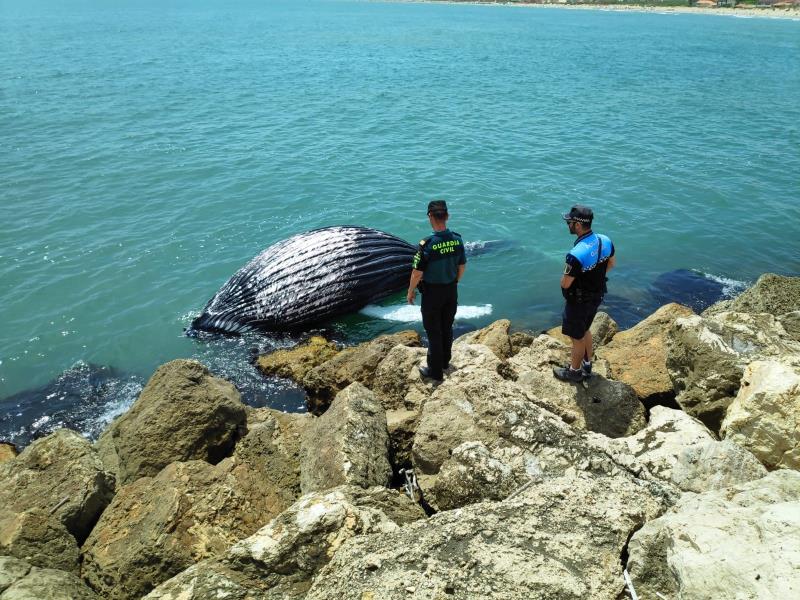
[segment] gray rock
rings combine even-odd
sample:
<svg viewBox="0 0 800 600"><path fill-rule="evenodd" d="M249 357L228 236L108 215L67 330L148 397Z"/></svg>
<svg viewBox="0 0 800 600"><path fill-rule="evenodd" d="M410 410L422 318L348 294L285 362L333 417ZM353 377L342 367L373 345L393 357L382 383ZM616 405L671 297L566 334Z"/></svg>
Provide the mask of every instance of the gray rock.
<svg viewBox="0 0 800 600"><path fill-rule="evenodd" d="M709 316L723 312L758 313L768 313L776 317L794 311L800 310L800 277L789 277L768 273L761 276L754 285L734 299L716 304L704 311L703 316Z"/></svg>
<svg viewBox="0 0 800 600"><path fill-rule="evenodd" d="M485 500L502 500L532 479L541 479L538 462L533 454L514 446L502 446L490 449L480 442L466 442L453 449L451 456L443 464L433 484L433 488L428 496L435 499L435 508L440 511L453 509Z"/></svg>
<svg viewBox="0 0 800 600"><path fill-rule="evenodd" d="M484 502L456 510L440 513L423 522L415 523L395 531L355 537L346 541L314 581L305 600L342 600L428 598L527 600L535 599L616 600L623 589L619 556L631 532L663 511L665 504L657 486L638 483L622 475L615 477L593 477L585 474L545 481L504 502Z"/></svg>
<svg viewBox="0 0 800 600"><path fill-rule="evenodd" d="M698 492L725 487L763 477L767 472L752 453L734 444L718 442L713 434L700 422L682 411L656 405L651 412L650 421L645 429L633 436L617 439L609 439L602 436L591 436L591 442L605 450L616 462L641 478L662 481L676 486L681 490Z"/></svg>
<svg viewBox="0 0 800 600"><path fill-rule="evenodd" d="M613 437L619 437L634 434L645 426L645 410L633 389L624 383L609 380L598 374L581 385L563 382L554 378L552 368L565 358L558 342L547 336L540 336L530 347L521 351L507 362L517 374L516 384L532 395L531 400L579 430L594 431Z"/></svg>
<svg viewBox="0 0 800 600"><path fill-rule="evenodd" d="M76 572L78 568L77 548L84 541L99 515L110 501L113 494L114 477L105 471L98 456L88 441L73 431L61 429L46 437L35 441L13 460L0 465L0 552L26 559L37 567L57 567Z"/></svg>
<svg viewBox="0 0 800 600"><path fill-rule="evenodd" d="M800 554L800 473L781 469L760 479L728 488L696 494L685 493L675 506L662 516L645 524L630 540L628 567L638 594L643 598L655 598L657 592L668 598L739 598L743 599L794 598L800 593L800 571L797 558Z"/></svg>
<svg viewBox="0 0 800 600"><path fill-rule="evenodd" d="M389 441L385 411L372 392L359 383L354 383L337 394L329 409L308 426L303 439L300 485L303 493L324 490L344 484L368 487L379 485L388 485L392 474L388 456Z"/></svg>
<svg viewBox="0 0 800 600"><path fill-rule="evenodd" d="M676 319L668 334L667 366L677 394L677 401L685 411L701 420L714 432L718 433L728 407L738 392L745 366L754 360L800 353L800 345L791 339L775 317L768 314L751 314L728 312L720 312L707 317L693 316Z"/></svg>
<svg viewBox="0 0 800 600"><path fill-rule="evenodd" d="M402 494L383 488L364 489L343 486L338 488L306 495L254 535L234 545L222 559L205 561L194 566L153 590L146 598L164 600L206 600L210 598L277 600L303 599L313 579L347 539L357 535L397 531L401 523L408 523L424 517L422 510Z"/></svg>
<svg viewBox="0 0 800 600"><path fill-rule="evenodd" d="M0 556L0 595L10 586L27 575L31 569L31 565L23 560L14 557L6 556Z"/></svg>
<svg viewBox="0 0 800 600"><path fill-rule="evenodd" d="M97 448L105 464L111 469L116 469L119 482L125 484L144 476L154 476L168 464L178 461L203 460L215 464L231 453L246 421L246 412L236 388L228 382L210 375L206 367L193 360L176 360L159 367L129 411L114 421L97 442Z"/></svg>
<svg viewBox="0 0 800 600"><path fill-rule="evenodd" d="M754 361L745 368L739 392L729 407L721 428L724 437L748 449L769 469L781 468L800 469L800 356L786 357L782 360Z"/></svg>
<svg viewBox="0 0 800 600"><path fill-rule="evenodd" d="M508 492L513 482L529 479L532 473L545 477L557 477L569 471L614 472L619 469L604 451L588 444L583 434L538 405L539 400L532 391L516 382L505 380L492 369L492 362L484 359L495 356L485 346L466 346L473 353L471 358L461 355L462 366L441 384L424 405L414 439L412 458L425 500L435 509L463 505L481 498L498 498ZM489 450L489 456L476 454L472 464L497 460L511 468L511 474L497 479L499 485L489 482L489 476L466 472L466 456L451 458L456 449L466 442L480 442ZM471 481L482 481L483 487L465 496L460 493ZM449 460L450 464L444 475L439 471ZM439 476L444 476L445 481L438 483Z"/></svg>
<svg viewBox="0 0 800 600"><path fill-rule="evenodd" d="M98 596L75 575L54 569L32 567L24 562L11 562L7 559L0 557L0 600L100 600ZM4 572L7 567L11 572ZM10 583L6 586L2 585L6 582Z"/></svg>
<svg viewBox="0 0 800 600"><path fill-rule="evenodd" d="M461 336L455 340L454 345L469 344L480 344L488 347L498 358L503 359L509 358L513 352L509 335L510 321L506 319L502 319L494 322L484 328L467 333Z"/></svg>
<svg viewBox="0 0 800 600"><path fill-rule="evenodd" d="M309 394L308 403L309 411L317 415L323 414L334 396L352 383L358 382L369 388L373 387L374 379L377 368L391 350L397 345L412 346L420 346L421 342L418 333L414 331L404 331L393 334L381 336L354 347L346 348L330 359L307 372L301 383Z"/></svg>

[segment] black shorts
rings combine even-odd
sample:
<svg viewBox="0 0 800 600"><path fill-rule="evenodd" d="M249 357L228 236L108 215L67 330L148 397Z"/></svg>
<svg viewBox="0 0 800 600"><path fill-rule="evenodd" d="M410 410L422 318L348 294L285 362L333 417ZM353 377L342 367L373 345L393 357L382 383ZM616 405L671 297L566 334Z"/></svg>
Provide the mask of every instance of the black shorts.
<svg viewBox="0 0 800 600"><path fill-rule="evenodd" d="M601 300L579 303L566 303L562 316L562 333L574 339L581 339L589 329L598 310Z"/></svg>

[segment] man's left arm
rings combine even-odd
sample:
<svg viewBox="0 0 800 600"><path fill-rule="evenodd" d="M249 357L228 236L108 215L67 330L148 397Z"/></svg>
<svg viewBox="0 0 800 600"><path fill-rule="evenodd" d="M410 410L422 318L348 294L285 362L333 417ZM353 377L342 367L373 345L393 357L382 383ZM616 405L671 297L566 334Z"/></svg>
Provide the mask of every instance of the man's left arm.
<svg viewBox="0 0 800 600"><path fill-rule="evenodd" d="M563 274L561 280L560 285L563 290L569 289L575 280L575 275L581 267L579 261L575 257L568 253L566 260Z"/></svg>

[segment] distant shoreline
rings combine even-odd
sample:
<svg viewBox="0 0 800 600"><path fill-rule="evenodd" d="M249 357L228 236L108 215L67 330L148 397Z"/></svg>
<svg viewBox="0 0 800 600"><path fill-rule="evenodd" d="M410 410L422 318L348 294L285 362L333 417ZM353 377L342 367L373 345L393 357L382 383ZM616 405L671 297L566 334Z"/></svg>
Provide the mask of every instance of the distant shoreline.
<svg viewBox="0 0 800 600"><path fill-rule="evenodd" d="M544 4L528 2L523 2L483 0L378 0L393 2L486 5L491 5L546 9L596 10L607 11L668 13L679 14L697 14L723 16L729 16L741 18L765 18L791 20L800 20L800 7L786 8L762 8L752 7L722 8L677 6L665 6L630 4Z"/></svg>

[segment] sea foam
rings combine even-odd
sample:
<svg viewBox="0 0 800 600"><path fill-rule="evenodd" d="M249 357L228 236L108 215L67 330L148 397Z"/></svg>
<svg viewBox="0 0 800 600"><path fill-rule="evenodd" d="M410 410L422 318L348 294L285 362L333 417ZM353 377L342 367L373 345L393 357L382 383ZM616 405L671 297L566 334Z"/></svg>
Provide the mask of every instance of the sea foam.
<svg viewBox="0 0 800 600"><path fill-rule="evenodd" d="M372 317L391 321L410 322L422 322L422 317L419 305L413 305L405 304L401 305L385 306L369 305L360 311L361 314ZM492 304L469 306L467 305L458 307L456 315L456 319L473 319L486 316L492 314Z"/></svg>

